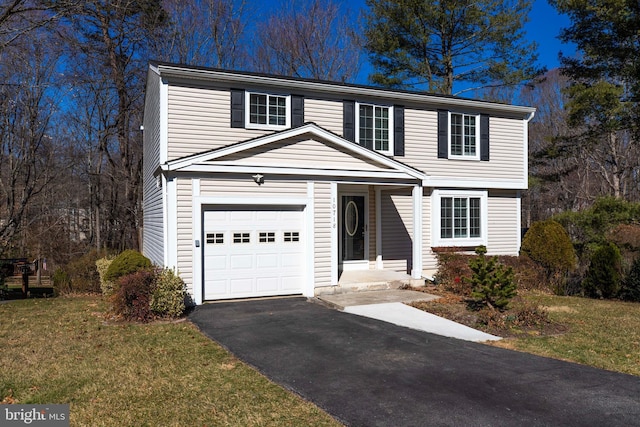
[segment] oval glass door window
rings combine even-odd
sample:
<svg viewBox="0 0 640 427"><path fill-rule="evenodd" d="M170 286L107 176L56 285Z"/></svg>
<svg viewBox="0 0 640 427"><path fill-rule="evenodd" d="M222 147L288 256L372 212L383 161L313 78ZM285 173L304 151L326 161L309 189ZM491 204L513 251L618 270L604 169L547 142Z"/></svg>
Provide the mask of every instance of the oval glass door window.
<svg viewBox="0 0 640 427"><path fill-rule="evenodd" d="M345 210L344 216L345 226L345 230L349 236L354 236L358 230L359 216L358 209L356 203L352 200L347 203Z"/></svg>

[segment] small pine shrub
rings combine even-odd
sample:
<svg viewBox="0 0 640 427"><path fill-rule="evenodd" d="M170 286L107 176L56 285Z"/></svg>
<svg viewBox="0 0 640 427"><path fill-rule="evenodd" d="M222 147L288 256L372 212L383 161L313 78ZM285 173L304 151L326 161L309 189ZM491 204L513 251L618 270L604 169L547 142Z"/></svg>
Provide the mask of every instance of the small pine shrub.
<svg viewBox="0 0 640 427"><path fill-rule="evenodd" d="M638 257L633 262L629 272L622 283L620 291L619 296L622 300L640 302L640 257Z"/></svg>
<svg viewBox="0 0 640 427"><path fill-rule="evenodd" d="M105 278L106 272L114 259L111 257L105 257L99 259L95 261L97 271L99 276L100 284L100 288L103 295L108 296L112 294L115 287L114 281L107 281Z"/></svg>
<svg viewBox="0 0 640 427"><path fill-rule="evenodd" d="M152 310L156 315L164 317L175 318L181 316L185 309L185 285L182 279L175 274L173 270L166 268L156 273L155 284L150 304Z"/></svg>
<svg viewBox="0 0 640 427"><path fill-rule="evenodd" d="M524 236L521 247L521 252L540 265L546 270L546 280L555 292L559 294L564 294L567 275L576 268L576 253L568 234L561 224L553 220L547 220L534 223Z"/></svg>
<svg viewBox="0 0 640 427"><path fill-rule="evenodd" d="M70 275L66 271L61 268L57 268L51 277L54 293L57 296L72 293L72 284Z"/></svg>
<svg viewBox="0 0 640 427"><path fill-rule="evenodd" d="M155 280L155 274L149 270L139 270L139 271L120 277L116 291L111 297L114 313L126 320L135 321L146 322L153 319L153 314L150 307L150 302Z"/></svg>
<svg viewBox="0 0 640 427"><path fill-rule="evenodd" d="M619 250L615 244L609 242L600 246L594 251L589 264L583 284L583 290L586 296L594 298L604 298L606 299L616 297L620 288L621 272L621 255Z"/></svg>
<svg viewBox="0 0 640 427"><path fill-rule="evenodd" d="M501 311L507 309L509 302L516 294L516 286L513 269L498 263L498 257L486 257L486 247L480 245L476 250L477 257L473 258L469 263L469 267L473 273L469 281L472 287L471 297L469 301L469 307L477 310L484 307Z"/></svg>
<svg viewBox="0 0 640 427"><path fill-rule="evenodd" d="M134 250L126 250L120 254L112 261L104 275L104 280L114 282L116 283L119 278L143 269L148 269L152 267L151 261L139 252Z"/></svg>

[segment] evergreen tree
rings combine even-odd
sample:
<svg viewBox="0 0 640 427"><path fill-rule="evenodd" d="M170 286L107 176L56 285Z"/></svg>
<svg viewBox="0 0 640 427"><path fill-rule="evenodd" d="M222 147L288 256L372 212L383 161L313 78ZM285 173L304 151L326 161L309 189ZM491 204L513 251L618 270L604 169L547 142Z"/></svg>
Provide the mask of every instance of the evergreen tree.
<svg viewBox="0 0 640 427"><path fill-rule="evenodd" d="M387 86L405 88L425 88L431 92L452 94L455 82L464 82L474 85L473 90L495 86L512 86L532 79L543 71L535 66L537 58L536 44L525 42L523 26L527 22L531 4L529 0L367 0L370 11L366 16L366 46L376 71L370 78L375 83Z"/></svg>
<svg viewBox="0 0 640 427"><path fill-rule="evenodd" d="M506 309L510 301L516 294L516 284L514 280L514 273L512 267L506 267L498 262L497 257L486 257L486 247L480 245L476 250L477 257L469 261L469 265L473 273L469 281L472 285L472 289L470 305L473 308L480 308L486 306L492 309L502 310Z"/></svg>

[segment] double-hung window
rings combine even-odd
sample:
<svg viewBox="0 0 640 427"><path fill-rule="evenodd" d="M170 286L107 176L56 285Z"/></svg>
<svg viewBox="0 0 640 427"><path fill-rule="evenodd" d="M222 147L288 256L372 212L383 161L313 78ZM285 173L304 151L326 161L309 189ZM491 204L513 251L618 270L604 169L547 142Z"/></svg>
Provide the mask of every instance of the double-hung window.
<svg viewBox="0 0 640 427"><path fill-rule="evenodd" d="M434 226L435 246L469 246L486 245L487 211L487 196L485 191L457 191L434 190L435 199L434 208Z"/></svg>
<svg viewBox="0 0 640 427"><path fill-rule="evenodd" d="M359 144L384 154L393 155L393 107L358 103L357 106L357 133L356 137Z"/></svg>
<svg viewBox="0 0 640 427"><path fill-rule="evenodd" d="M449 134L449 158L475 159L479 159L480 123L480 116L451 112L449 114L450 131Z"/></svg>
<svg viewBox="0 0 640 427"><path fill-rule="evenodd" d="M290 96L250 92L246 92L247 102L248 107L246 110L246 128L273 129L284 129L290 127Z"/></svg>

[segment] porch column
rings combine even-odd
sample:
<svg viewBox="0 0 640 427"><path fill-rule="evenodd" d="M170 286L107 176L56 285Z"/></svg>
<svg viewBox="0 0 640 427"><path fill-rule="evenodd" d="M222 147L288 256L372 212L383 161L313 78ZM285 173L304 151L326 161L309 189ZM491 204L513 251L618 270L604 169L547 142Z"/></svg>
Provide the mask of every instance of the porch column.
<svg viewBox="0 0 640 427"><path fill-rule="evenodd" d="M382 219L381 196L381 189L379 186L375 188L375 217L376 233L375 237L376 243L376 269L381 270L384 268L382 250Z"/></svg>
<svg viewBox="0 0 640 427"><path fill-rule="evenodd" d="M423 228L423 188L420 182L414 186L412 191L413 207L413 228L412 251L412 268L411 275L413 279L421 279L422 275L422 256L423 236L422 232Z"/></svg>

